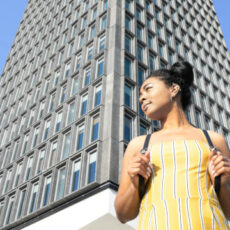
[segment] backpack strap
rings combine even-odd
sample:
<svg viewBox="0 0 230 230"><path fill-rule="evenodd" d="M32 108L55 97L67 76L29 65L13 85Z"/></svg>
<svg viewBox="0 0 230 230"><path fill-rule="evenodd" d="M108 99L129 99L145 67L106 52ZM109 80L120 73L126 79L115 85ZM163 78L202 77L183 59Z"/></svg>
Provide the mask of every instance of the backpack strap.
<svg viewBox="0 0 230 230"><path fill-rule="evenodd" d="M220 186L221 175L215 177L214 186L217 196L219 196ZM215 148L207 131L205 130L203 130L203 132L208 142L211 149L215 149Z"/></svg>
<svg viewBox="0 0 230 230"><path fill-rule="evenodd" d="M139 194L140 200L142 199L145 193L146 189L144 178L140 175L139 176ZM144 145L140 153L143 154L145 154L146 150L147 152L149 142L151 135L152 134L147 134L145 140Z"/></svg>

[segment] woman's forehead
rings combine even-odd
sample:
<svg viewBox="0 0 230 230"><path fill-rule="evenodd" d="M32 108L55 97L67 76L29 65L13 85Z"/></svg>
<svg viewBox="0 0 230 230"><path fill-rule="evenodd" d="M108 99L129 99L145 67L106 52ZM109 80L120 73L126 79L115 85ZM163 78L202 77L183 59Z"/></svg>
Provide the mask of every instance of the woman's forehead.
<svg viewBox="0 0 230 230"><path fill-rule="evenodd" d="M145 80L142 85L141 88L142 89L143 89L149 84L160 84L158 83L163 82L158 78L160 77L154 77L156 76L152 77L151 77Z"/></svg>

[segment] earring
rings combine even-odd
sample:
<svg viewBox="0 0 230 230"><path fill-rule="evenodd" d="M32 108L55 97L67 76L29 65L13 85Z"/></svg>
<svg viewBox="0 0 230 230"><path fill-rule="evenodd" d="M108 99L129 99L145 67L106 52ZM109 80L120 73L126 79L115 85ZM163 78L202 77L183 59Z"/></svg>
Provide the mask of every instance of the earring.
<svg viewBox="0 0 230 230"><path fill-rule="evenodd" d="M170 96L170 97L170 101L172 104L173 100L172 96Z"/></svg>

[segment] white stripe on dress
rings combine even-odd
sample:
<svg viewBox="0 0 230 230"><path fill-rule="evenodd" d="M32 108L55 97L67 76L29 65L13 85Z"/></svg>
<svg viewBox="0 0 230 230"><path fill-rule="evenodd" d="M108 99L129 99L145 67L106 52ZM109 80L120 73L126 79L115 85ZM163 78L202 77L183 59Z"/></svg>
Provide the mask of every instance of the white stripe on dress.
<svg viewBox="0 0 230 230"><path fill-rule="evenodd" d="M203 198L201 190L200 175L201 170L202 154L203 156L202 152L203 153L199 145L195 139L195 143L197 147L199 152L199 156L198 171L197 175L198 183L198 189L200 198L199 201L199 206L200 216L202 228L202 230L204 230L204 224L203 213L202 208Z"/></svg>
<svg viewBox="0 0 230 230"><path fill-rule="evenodd" d="M146 208L145 208L142 219L141 230L145 230L143 229L144 225L144 220L147 210L146 212Z"/></svg>
<svg viewBox="0 0 230 230"><path fill-rule="evenodd" d="M186 141L184 141L185 148L186 152L185 150L186 156L186 181L187 193L187 197L190 198L191 198L190 194L189 185L189 151Z"/></svg>
<svg viewBox="0 0 230 230"><path fill-rule="evenodd" d="M162 177L161 192L161 200L165 199L164 198L164 178L165 174L164 176L165 172L165 169L163 155L163 143L161 143L161 146L160 151L161 157L162 171Z"/></svg>
<svg viewBox="0 0 230 230"><path fill-rule="evenodd" d="M174 176L172 177L174 177L173 184L173 195L175 199L177 197L176 192L176 174L177 170L176 157L175 143L173 140L172 145L173 158L174 166L174 173L173 171Z"/></svg>
<svg viewBox="0 0 230 230"><path fill-rule="evenodd" d="M171 229L170 228L169 218L168 207L166 201L164 200L165 211L167 223L167 230Z"/></svg>
<svg viewBox="0 0 230 230"><path fill-rule="evenodd" d="M178 199L178 204L179 218L179 222L180 230L183 230L183 226L182 215L181 202L181 198Z"/></svg>
<svg viewBox="0 0 230 230"><path fill-rule="evenodd" d="M158 230L157 217L155 206L156 205L153 205L154 219L154 230Z"/></svg>
<svg viewBox="0 0 230 230"><path fill-rule="evenodd" d="M189 207L189 198L186 198L186 208L188 221L189 225L189 229L192 230L191 219Z"/></svg>
<svg viewBox="0 0 230 230"><path fill-rule="evenodd" d="M152 208L150 215L148 227L148 230L151 230L152 217L153 215L154 209Z"/></svg>

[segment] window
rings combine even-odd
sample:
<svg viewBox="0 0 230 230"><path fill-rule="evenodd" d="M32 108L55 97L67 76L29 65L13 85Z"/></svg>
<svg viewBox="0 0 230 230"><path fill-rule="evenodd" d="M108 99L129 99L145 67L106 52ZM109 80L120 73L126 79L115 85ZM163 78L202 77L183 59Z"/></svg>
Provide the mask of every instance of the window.
<svg viewBox="0 0 230 230"><path fill-rule="evenodd" d="M101 19L101 30L104 30L106 28L107 24L107 16L106 15L102 18Z"/></svg>
<svg viewBox="0 0 230 230"><path fill-rule="evenodd" d="M62 88L61 100L60 103L64 103L66 99L66 88L68 88L64 85Z"/></svg>
<svg viewBox="0 0 230 230"><path fill-rule="evenodd" d="M13 209L14 202L15 200L15 196L12 196L9 198L9 202L7 206L7 209L5 217L4 225L8 225L11 221L11 216Z"/></svg>
<svg viewBox="0 0 230 230"><path fill-rule="evenodd" d="M158 37L162 38L162 25L161 27L158 23L157 26L157 33Z"/></svg>
<svg viewBox="0 0 230 230"><path fill-rule="evenodd" d="M91 182L95 181L96 173L96 164L97 152L93 152L89 154L88 165L88 183L93 183Z"/></svg>
<svg viewBox="0 0 230 230"><path fill-rule="evenodd" d="M84 79L84 86L88 86L90 82L91 73L91 69L89 68L85 70Z"/></svg>
<svg viewBox="0 0 230 230"><path fill-rule="evenodd" d="M138 61L144 62L143 61L143 47L139 45L138 44L137 51Z"/></svg>
<svg viewBox="0 0 230 230"><path fill-rule="evenodd" d="M99 117L98 115L93 118L93 120L92 124L93 122L92 127L93 125L92 129L92 133L91 140L92 142L98 139L99 133Z"/></svg>
<svg viewBox="0 0 230 230"><path fill-rule="evenodd" d="M54 86L55 86L59 83L60 77L60 71L56 72L55 75Z"/></svg>
<svg viewBox="0 0 230 230"><path fill-rule="evenodd" d="M76 59L76 70L78 70L81 66L81 58L82 58L81 54L79 54Z"/></svg>
<svg viewBox="0 0 230 230"><path fill-rule="evenodd" d="M76 36L78 32L77 23L73 25L72 32L72 37L75 37Z"/></svg>
<svg viewBox="0 0 230 230"><path fill-rule="evenodd" d="M129 141L128 142L131 140L132 136L132 118L130 116L126 115L125 114L124 123L124 137L125 141Z"/></svg>
<svg viewBox="0 0 230 230"><path fill-rule="evenodd" d="M201 128L201 112L200 111L196 109L195 112L196 126L200 128Z"/></svg>
<svg viewBox="0 0 230 230"><path fill-rule="evenodd" d="M3 192L4 191L5 194L7 192L9 188L9 184L11 180L12 172L12 168L10 168L9 170L8 168L7 175L5 180L5 184Z"/></svg>
<svg viewBox="0 0 230 230"><path fill-rule="evenodd" d="M124 94L125 98L124 99L126 100L124 101L126 106L132 107L132 87L127 84L125 84L125 96Z"/></svg>
<svg viewBox="0 0 230 230"><path fill-rule="evenodd" d="M50 79L46 79L46 81L44 89L44 94L46 94L47 93L49 89Z"/></svg>
<svg viewBox="0 0 230 230"><path fill-rule="evenodd" d="M78 91L78 78L77 77L73 79L72 88L72 95L76 94Z"/></svg>
<svg viewBox="0 0 230 230"><path fill-rule="evenodd" d="M88 95L83 95L81 101L81 114L80 112L81 116L85 114L86 114L87 110L87 105Z"/></svg>
<svg viewBox="0 0 230 230"><path fill-rule="evenodd" d="M145 70L143 68L139 67L138 68L138 83L140 87L144 81L145 75Z"/></svg>
<svg viewBox="0 0 230 230"><path fill-rule="evenodd" d="M125 3L125 8L127 11L131 11L131 4L130 0L126 0Z"/></svg>
<svg viewBox="0 0 230 230"><path fill-rule="evenodd" d="M148 128L146 127L147 126L141 123L140 126L140 135L146 135L148 131Z"/></svg>
<svg viewBox="0 0 230 230"><path fill-rule="evenodd" d="M19 144L19 140L17 140L14 145L13 152L10 162L13 162L16 158L18 150Z"/></svg>
<svg viewBox="0 0 230 230"><path fill-rule="evenodd" d="M97 16L97 8L94 8L93 11L92 16L92 20L94 20Z"/></svg>
<svg viewBox="0 0 230 230"><path fill-rule="evenodd" d="M81 162L82 161L78 160L73 163L72 179L72 188L71 190L72 192L77 190L79 187L80 172Z"/></svg>
<svg viewBox="0 0 230 230"><path fill-rule="evenodd" d="M54 110L55 98L55 94L54 92L51 96L49 108L49 112L52 112Z"/></svg>
<svg viewBox="0 0 230 230"><path fill-rule="evenodd" d="M43 191L43 200L42 205L45 206L49 203L50 194L51 184L52 177L50 176L46 176L45 179Z"/></svg>
<svg viewBox="0 0 230 230"><path fill-rule="evenodd" d="M82 24L81 29L84 29L86 27L87 23L87 14L86 16L82 18Z"/></svg>
<svg viewBox="0 0 230 230"><path fill-rule="evenodd" d="M45 106L45 101L44 99L41 103L40 107L39 108L39 119L41 119L42 118Z"/></svg>
<svg viewBox="0 0 230 230"><path fill-rule="evenodd" d="M147 25L147 28L151 30L152 28L152 18L151 17L147 17L147 23L146 21Z"/></svg>
<svg viewBox="0 0 230 230"><path fill-rule="evenodd" d="M102 89L102 85L98 85L95 90L95 94L94 105L95 107L101 104L101 97Z"/></svg>
<svg viewBox="0 0 230 230"><path fill-rule="evenodd" d="M22 168L22 162L20 162L17 166L16 175L15 173L14 182L14 187L17 187L18 185L19 179L21 174Z"/></svg>
<svg viewBox="0 0 230 230"><path fill-rule="evenodd" d="M44 164L45 150L46 149L42 149L39 151L39 155L37 165L37 171L36 169L37 174L41 172L42 172Z"/></svg>
<svg viewBox="0 0 230 230"><path fill-rule="evenodd" d="M99 52L103 51L105 48L106 39L105 35L104 35L100 37L99 40Z"/></svg>
<svg viewBox="0 0 230 230"><path fill-rule="evenodd" d="M50 120L46 120L45 123L45 128L43 137L43 141L47 139L49 135L50 124Z"/></svg>
<svg viewBox="0 0 230 230"><path fill-rule="evenodd" d="M69 106L68 117L68 124L72 123L74 119L75 105L74 101L73 104L72 102Z"/></svg>
<svg viewBox="0 0 230 230"><path fill-rule="evenodd" d="M103 10L106 10L108 7L108 0L104 0L103 5Z"/></svg>
<svg viewBox="0 0 230 230"><path fill-rule="evenodd" d="M211 128L211 122L209 117L205 116L205 128L208 130L212 129Z"/></svg>
<svg viewBox="0 0 230 230"><path fill-rule="evenodd" d="M49 160L49 167L53 165L55 161L55 157L57 153L57 141L53 141L51 145L50 153Z"/></svg>
<svg viewBox="0 0 230 230"><path fill-rule="evenodd" d="M169 63L170 65L174 64L174 53L171 51L168 52Z"/></svg>
<svg viewBox="0 0 230 230"><path fill-rule="evenodd" d="M70 63L67 63L65 67L65 78L68 78L70 75Z"/></svg>
<svg viewBox="0 0 230 230"><path fill-rule="evenodd" d="M22 215L22 213L25 201L26 190L25 189L20 191L19 206L18 207L17 214L16 218L19 219Z"/></svg>
<svg viewBox="0 0 230 230"><path fill-rule="evenodd" d="M130 59L127 57L125 57L125 76L129 77L130 78L131 78L131 74L132 72L131 73L132 69L131 71L132 63L131 59Z"/></svg>
<svg viewBox="0 0 230 230"><path fill-rule="evenodd" d="M84 37L84 33L80 35L79 46L77 47L81 48L84 44L85 40Z"/></svg>
<svg viewBox="0 0 230 230"><path fill-rule="evenodd" d="M56 132L60 131L61 127L62 115L62 111L58 112L58 113L56 117L56 121L55 132Z"/></svg>
<svg viewBox="0 0 230 230"><path fill-rule="evenodd" d="M30 178L32 166L34 158L33 156L30 156L27 163L25 175L25 181L26 181Z"/></svg>
<svg viewBox="0 0 230 230"><path fill-rule="evenodd" d="M88 47L87 50L87 60L85 61L90 61L93 57L93 45L92 45Z"/></svg>
<svg viewBox="0 0 230 230"><path fill-rule="evenodd" d="M158 50L160 57L164 57L164 45L161 43L159 43Z"/></svg>
<svg viewBox="0 0 230 230"><path fill-rule="evenodd" d="M142 38L143 31L143 27L139 25L137 27L137 38L141 40Z"/></svg>
<svg viewBox="0 0 230 230"><path fill-rule="evenodd" d="M130 36L126 35L125 38L125 50L131 53L131 47L132 49L131 44L131 40L132 40Z"/></svg>
<svg viewBox="0 0 230 230"><path fill-rule="evenodd" d="M201 93L201 98L200 96L201 100L201 102L202 108L205 110L203 111L207 111L206 98L206 96L205 95Z"/></svg>
<svg viewBox="0 0 230 230"><path fill-rule="evenodd" d="M169 32L166 32L166 41L169 47L170 45L171 47L172 36Z"/></svg>
<svg viewBox="0 0 230 230"><path fill-rule="evenodd" d="M78 150L82 149L83 145L84 131L84 125L82 125L78 127L77 143L77 150Z"/></svg>
<svg viewBox="0 0 230 230"><path fill-rule="evenodd" d="M32 189L29 205L29 213L32 213L35 209L37 200L38 190L38 183L34 183L33 185L32 183Z"/></svg>
<svg viewBox="0 0 230 230"><path fill-rule="evenodd" d="M130 31L133 29L131 28L132 26L131 22L131 18L127 16L125 18L125 28Z"/></svg>
<svg viewBox="0 0 230 230"><path fill-rule="evenodd" d="M28 139L29 141L29 134L28 134L24 136L24 139L21 152L20 156L24 155L27 149Z"/></svg>
<svg viewBox="0 0 230 230"><path fill-rule="evenodd" d="M99 77L103 75L104 73L104 59L101 59L97 61L97 77Z"/></svg>
<svg viewBox="0 0 230 230"><path fill-rule="evenodd" d="M58 183L57 186L56 195L56 199L61 199L64 195L64 191L65 179L66 173L66 169L65 167L60 169L59 168L57 182Z"/></svg>
<svg viewBox="0 0 230 230"><path fill-rule="evenodd" d="M95 25L94 25L90 27L90 35L89 39L93 39L95 36L95 32L96 30Z"/></svg>
<svg viewBox="0 0 230 230"><path fill-rule="evenodd" d="M155 56L150 54L149 58L149 62L150 70L154 70L155 68Z"/></svg>
<svg viewBox="0 0 230 230"><path fill-rule="evenodd" d="M148 37L148 47L152 49L153 49L153 36L149 34Z"/></svg>
<svg viewBox="0 0 230 230"><path fill-rule="evenodd" d="M69 155L70 147L70 143L71 137L70 133L68 133L64 135L64 143L62 153L62 160L67 158Z"/></svg>
<svg viewBox="0 0 230 230"><path fill-rule="evenodd" d="M139 20L143 19L142 18L142 10L138 8L136 10L136 18Z"/></svg>

